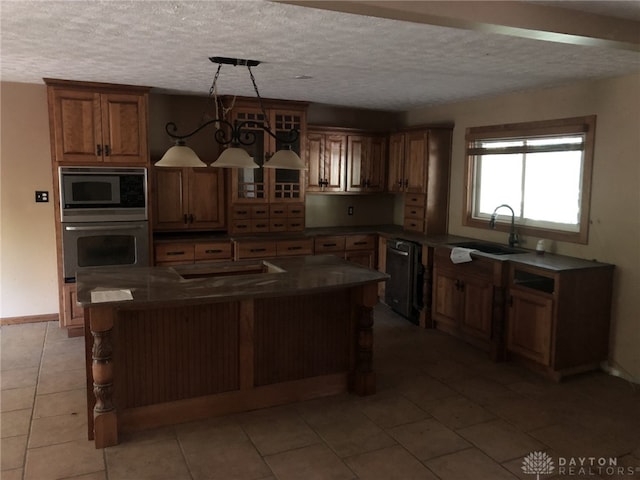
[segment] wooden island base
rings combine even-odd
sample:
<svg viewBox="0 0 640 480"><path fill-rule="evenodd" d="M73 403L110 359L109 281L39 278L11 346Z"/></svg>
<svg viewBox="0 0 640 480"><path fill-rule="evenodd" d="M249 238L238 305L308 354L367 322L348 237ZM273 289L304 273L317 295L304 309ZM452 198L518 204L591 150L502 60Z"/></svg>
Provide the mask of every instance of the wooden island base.
<svg viewBox="0 0 640 480"><path fill-rule="evenodd" d="M375 394L375 377L372 369L373 307L377 302L377 284L369 284L322 292L264 298L246 298L230 301L211 300L207 303L182 302L143 304L92 305L85 309L85 336L87 356L87 391L89 436L98 448L117 445L119 431L129 431L185 422L214 416L266 407L349 391L361 395Z"/></svg>

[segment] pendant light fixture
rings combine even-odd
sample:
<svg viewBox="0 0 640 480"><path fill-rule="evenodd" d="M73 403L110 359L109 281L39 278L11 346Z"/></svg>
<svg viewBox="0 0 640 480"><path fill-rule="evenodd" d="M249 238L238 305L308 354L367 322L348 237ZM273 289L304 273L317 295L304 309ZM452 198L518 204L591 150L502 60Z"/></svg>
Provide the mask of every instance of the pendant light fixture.
<svg viewBox="0 0 640 480"><path fill-rule="evenodd" d="M177 133L177 125L173 122L166 123L165 132L176 141L176 145L170 148L156 165L160 167L169 166L177 166L192 167L207 166L198 157L193 150L186 146L184 141L210 125L214 125L215 130L213 137L217 143L226 147L217 160L210 165L214 167L237 168L259 168L259 166L242 146L254 145L256 138L255 128L260 128L280 144L285 146L285 150L279 150L264 164L264 168L277 168L297 170L303 170L307 167L297 154L290 147L299 139L299 132L295 129L282 133L274 133L271 129L251 68L260 64L260 61L220 57L209 57L210 61L218 65L209 93L217 104L216 84L223 64L236 66L240 65L247 67L266 124L258 124L254 120L237 122L233 124L222 117L207 121L191 132L181 135Z"/></svg>

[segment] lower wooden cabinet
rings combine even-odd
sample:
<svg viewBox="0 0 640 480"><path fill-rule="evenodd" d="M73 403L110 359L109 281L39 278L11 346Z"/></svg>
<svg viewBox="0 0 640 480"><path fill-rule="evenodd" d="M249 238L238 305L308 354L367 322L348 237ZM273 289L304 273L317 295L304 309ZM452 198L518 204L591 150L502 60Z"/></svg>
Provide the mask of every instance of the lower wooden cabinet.
<svg viewBox="0 0 640 480"><path fill-rule="evenodd" d="M221 241L219 242L156 242L154 245L154 264L160 266L168 266L210 261L228 261L233 259L231 241Z"/></svg>
<svg viewBox="0 0 640 480"><path fill-rule="evenodd" d="M66 328L73 327L84 327L84 310L81 306L77 304L76 284L72 283L64 284L62 289L63 293L62 324L61 326Z"/></svg>
<svg viewBox="0 0 640 480"><path fill-rule="evenodd" d="M485 258L475 258L472 262L457 264L452 263L450 259L451 250L447 248L436 248L434 254L432 283L431 316L436 327L461 338L492 353L492 357L497 358L503 356L503 340L500 341L503 310L502 286L506 275L504 262Z"/></svg>
<svg viewBox="0 0 640 480"><path fill-rule="evenodd" d="M597 368L601 362L607 360L612 289L613 266L594 262L593 266L584 266L562 270L550 270L529 265L511 264L509 275L509 294L507 314L507 351L510 358L523 359L527 365L539 370L557 380L566 375Z"/></svg>
<svg viewBox="0 0 640 480"><path fill-rule="evenodd" d="M315 237L315 254L333 254L338 255L352 262L372 269L376 268L377 235L371 234L364 234L360 235L341 235L321 236Z"/></svg>
<svg viewBox="0 0 640 480"><path fill-rule="evenodd" d="M235 240L235 260L241 260L255 258L266 258L280 256L313 255L313 238L295 238L293 239L267 240Z"/></svg>

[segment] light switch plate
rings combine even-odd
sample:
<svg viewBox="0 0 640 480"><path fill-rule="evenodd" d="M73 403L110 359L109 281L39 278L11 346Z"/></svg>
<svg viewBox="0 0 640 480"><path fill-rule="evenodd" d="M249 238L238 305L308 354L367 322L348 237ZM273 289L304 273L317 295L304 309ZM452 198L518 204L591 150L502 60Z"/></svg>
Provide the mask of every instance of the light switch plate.
<svg viewBox="0 0 640 480"><path fill-rule="evenodd" d="M49 192L47 191L35 191L35 202L39 203L42 202L48 202L49 200Z"/></svg>

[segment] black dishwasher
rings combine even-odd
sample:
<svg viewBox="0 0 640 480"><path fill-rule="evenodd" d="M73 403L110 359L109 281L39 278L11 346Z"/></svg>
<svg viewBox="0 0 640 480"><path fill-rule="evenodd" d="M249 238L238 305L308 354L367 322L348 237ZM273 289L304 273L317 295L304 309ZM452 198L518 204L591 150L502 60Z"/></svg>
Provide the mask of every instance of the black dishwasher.
<svg viewBox="0 0 640 480"><path fill-rule="evenodd" d="M386 284L385 295L385 303L395 311L418 325L419 314L423 306L422 292L424 271L421 260L421 245L413 242L401 239L395 239L387 241L386 260L386 272L390 277Z"/></svg>

